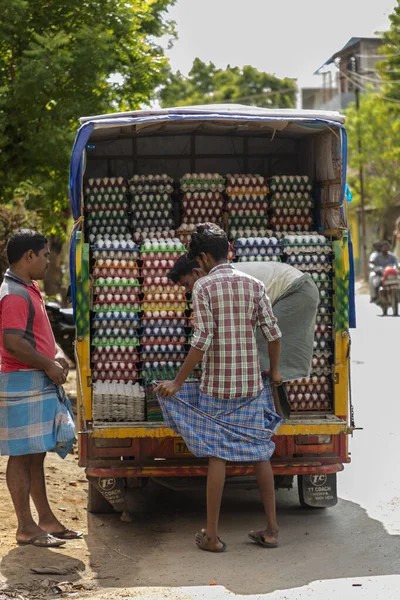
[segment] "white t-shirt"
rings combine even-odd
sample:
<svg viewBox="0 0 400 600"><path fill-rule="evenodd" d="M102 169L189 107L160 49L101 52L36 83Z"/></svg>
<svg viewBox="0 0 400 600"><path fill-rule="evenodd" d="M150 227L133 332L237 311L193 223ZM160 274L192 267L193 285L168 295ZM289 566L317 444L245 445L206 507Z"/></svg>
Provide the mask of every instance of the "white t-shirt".
<svg viewBox="0 0 400 600"><path fill-rule="evenodd" d="M278 299L284 295L296 280L304 275L301 271L289 265L283 263L266 261L264 262L243 262L232 264L236 269L249 275L255 278L263 283L272 305L274 305Z"/></svg>

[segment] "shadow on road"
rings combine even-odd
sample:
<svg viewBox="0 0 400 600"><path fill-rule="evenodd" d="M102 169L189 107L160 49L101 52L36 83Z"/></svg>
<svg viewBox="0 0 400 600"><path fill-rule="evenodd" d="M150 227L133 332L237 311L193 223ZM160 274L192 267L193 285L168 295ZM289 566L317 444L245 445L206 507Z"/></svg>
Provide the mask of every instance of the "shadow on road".
<svg viewBox="0 0 400 600"><path fill-rule="evenodd" d="M220 534L229 547L225 554L215 555L197 550L194 543L194 535L205 523L204 491L176 492L159 487L143 495L143 504L136 514L135 521L130 524L121 522L117 515L89 515L87 543L90 554L91 568L96 571L103 587L168 586L207 585L214 581L234 592L243 594L260 593L304 585L315 580L336 578L399 574L400 570L400 541L398 536L390 536L379 522L369 518L366 512L356 504L341 500L335 508L324 510L304 510L297 504L297 491L278 493L278 514L281 533L279 549L270 550L259 547L250 542L247 537L248 530L263 527L264 521L262 508L257 491L227 489L223 503Z"/></svg>
<svg viewBox="0 0 400 600"><path fill-rule="evenodd" d="M67 580L72 583L80 580L85 569L84 563L65 554L68 550L67 546L62 547L62 549L52 550L44 548L36 548L32 546L18 547L11 550L1 561L1 575L7 579L7 584L11 587L31 589L40 586L40 582L47 579L58 582ZM49 567L49 566L68 571L68 575L43 575L39 576L31 572L31 569Z"/></svg>

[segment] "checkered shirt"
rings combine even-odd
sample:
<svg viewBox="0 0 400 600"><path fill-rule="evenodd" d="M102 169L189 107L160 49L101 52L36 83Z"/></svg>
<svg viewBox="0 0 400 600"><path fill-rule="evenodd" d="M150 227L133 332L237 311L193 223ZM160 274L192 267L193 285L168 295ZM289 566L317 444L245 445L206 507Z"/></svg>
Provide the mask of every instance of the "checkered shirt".
<svg viewBox="0 0 400 600"><path fill-rule="evenodd" d="M281 335L263 284L254 278L238 271L228 264L222 264L213 268L207 276L197 281L193 290L194 332L191 343L193 347L205 352L203 363L203 370L200 390L212 398L227 399L256 397L262 391L262 381L256 341L256 331L259 326L267 341L277 340Z"/></svg>

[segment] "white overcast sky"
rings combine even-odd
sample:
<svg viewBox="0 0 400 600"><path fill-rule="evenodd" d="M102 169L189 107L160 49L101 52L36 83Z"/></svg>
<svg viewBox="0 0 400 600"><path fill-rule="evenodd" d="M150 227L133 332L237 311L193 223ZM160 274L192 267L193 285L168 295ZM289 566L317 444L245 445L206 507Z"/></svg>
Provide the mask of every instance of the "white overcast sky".
<svg viewBox="0 0 400 600"><path fill-rule="evenodd" d="M170 58L172 68L187 74L195 56L207 62L211 61L218 67L251 65L280 77L288 76L298 79L299 87L317 87L323 83L318 76L313 76L313 72L352 37L373 37L376 32L383 31L389 28L389 16L397 2L396 0L177 0L176 5L169 10L170 17L176 21L179 38L167 53Z"/></svg>

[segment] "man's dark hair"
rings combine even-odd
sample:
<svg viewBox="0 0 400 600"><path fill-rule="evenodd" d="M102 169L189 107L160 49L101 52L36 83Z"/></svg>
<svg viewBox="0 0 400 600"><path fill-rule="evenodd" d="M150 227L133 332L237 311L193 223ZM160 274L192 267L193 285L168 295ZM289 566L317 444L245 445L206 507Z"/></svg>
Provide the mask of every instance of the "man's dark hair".
<svg viewBox="0 0 400 600"><path fill-rule="evenodd" d="M37 231L28 229L23 229L15 232L9 240L7 246L7 256L9 264L12 265L21 260L25 253L31 250L37 255L45 247L48 242L47 238L44 235Z"/></svg>
<svg viewBox="0 0 400 600"><path fill-rule="evenodd" d="M199 263L195 260L189 260L188 255L186 254L179 257L175 263L173 267L168 273L168 278L174 283L179 283L181 277L191 274L194 269L199 268Z"/></svg>
<svg viewBox="0 0 400 600"><path fill-rule="evenodd" d="M195 259L203 253L211 255L215 261L228 258L229 244L226 233L221 228L214 224L210 223L204 223L198 225L192 234L188 254L189 261Z"/></svg>

